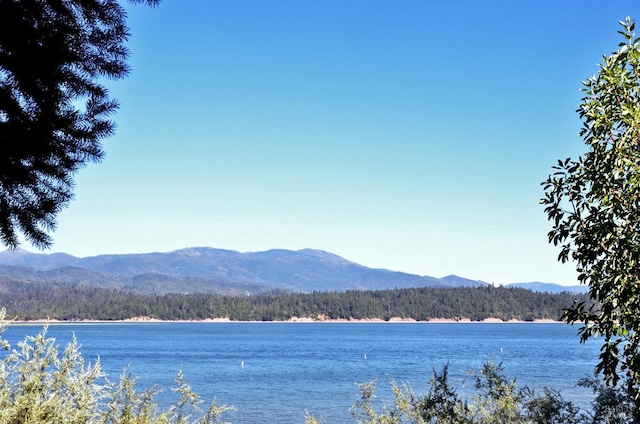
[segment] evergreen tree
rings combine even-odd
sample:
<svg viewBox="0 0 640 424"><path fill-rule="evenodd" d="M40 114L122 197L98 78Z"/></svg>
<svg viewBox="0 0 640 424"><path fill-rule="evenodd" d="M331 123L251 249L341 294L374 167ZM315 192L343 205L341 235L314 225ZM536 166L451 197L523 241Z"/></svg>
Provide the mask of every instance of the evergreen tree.
<svg viewBox="0 0 640 424"><path fill-rule="evenodd" d="M124 8L115 0L0 0L0 241L10 247L17 247L20 232L36 247L47 248L52 241L48 231L55 229L57 213L72 199L73 175L88 162L99 161L103 155L100 141L114 132L115 124L108 118L119 106L100 82L102 78L117 79L125 77L129 70L126 61L128 53L125 43L129 35ZM129 0L135 3L157 4L160 0Z"/></svg>

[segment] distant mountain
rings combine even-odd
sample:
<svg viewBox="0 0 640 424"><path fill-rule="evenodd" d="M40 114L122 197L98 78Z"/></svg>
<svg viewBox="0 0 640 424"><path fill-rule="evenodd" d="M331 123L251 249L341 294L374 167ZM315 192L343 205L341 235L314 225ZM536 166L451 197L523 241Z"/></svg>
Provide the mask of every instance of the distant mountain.
<svg viewBox="0 0 640 424"><path fill-rule="evenodd" d="M97 286L111 288L120 288L127 283L128 280L119 276L100 273L77 267L69 266L42 271L31 267L19 265L0 265L0 275L9 278L20 281L45 282L62 282L66 283Z"/></svg>
<svg viewBox="0 0 640 424"><path fill-rule="evenodd" d="M21 250L0 252L0 275L25 280L68 282L149 293L220 291L241 287L248 293L278 289L300 292L360 290L375 290L417 287L466 287L487 284L451 275L441 279L381 269L372 269L347 260L334 254L319 250L307 249L296 251L277 249L260 252L241 253L236 251L199 247L161 253L107 255L79 258L64 253L50 254L36 254Z"/></svg>
<svg viewBox="0 0 640 424"><path fill-rule="evenodd" d="M182 278L154 273L149 273L132 276L115 275L97 272L82 268L67 266L50 270L41 271L34 268L17 265L0 265L0 276L13 281L24 282L69 283L73 285L92 286L127 291L139 294L197 293L229 295L247 295L263 293L273 291L273 288L262 285L250 283L232 283L228 281L202 278Z"/></svg>
<svg viewBox="0 0 640 424"><path fill-rule="evenodd" d="M10 250L0 251L0 264L5 265L17 265L34 268L41 270L47 270L71 266L76 266L80 259L65 253L41 254L35 254L19 248L14 250Z"/></svg>
<svg viewBox="0 0 640 424"><path fill-rule="evenodd" d="M552 293L559 293L563 292L578 293L585 293L588 291L588 287L583 285L565 286L560 285L552 283L531 282L529 283L517 283L509 284L505 287L510 287L528 289L535 292L545 293L543 292Z"/></svg>
<svg viewBox="0 0 640 424"><path fill-rule="evenodd" d="M450 275L445 277L440 278L441 281L444 281L453 286L460 287L471 287L484 286L489 284L479 280L472 280L461 277L454 275Z"/></svg>

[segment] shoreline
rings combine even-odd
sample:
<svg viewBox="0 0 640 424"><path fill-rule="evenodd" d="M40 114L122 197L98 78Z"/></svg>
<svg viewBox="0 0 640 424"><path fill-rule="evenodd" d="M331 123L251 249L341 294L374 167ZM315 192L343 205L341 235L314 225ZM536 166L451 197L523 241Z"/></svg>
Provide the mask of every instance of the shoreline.
<svg viewBox="0 0 640 424"><path fill-rule="evenodd" d="M524 324L563 323L563 321L548 319L535 319L531 321L518 320L514 319L505 321L498 318L490 317L476 321L466 318L455 319L451 318L434 318L422 321L408 318L392 317L388 320L377 318L353 319L331 319L321 316L316 318L304 317L293 317L287 320L263 321L237 321L226 318L211 318L199 320L164 320L153 318L146 316L141 316L120 320L70 320L46 319L5 321L7 325L17 324L22 325L51 324L93 324L126 323L402 323L425 324L456 324L460 323L471 324L496 323L505 324Z"/></svg>

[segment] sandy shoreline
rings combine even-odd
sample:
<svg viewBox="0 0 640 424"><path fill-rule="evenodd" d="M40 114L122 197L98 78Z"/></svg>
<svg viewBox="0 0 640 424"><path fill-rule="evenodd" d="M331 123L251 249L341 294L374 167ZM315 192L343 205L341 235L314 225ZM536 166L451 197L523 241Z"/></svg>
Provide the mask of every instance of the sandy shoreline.
<svg viewBox="0 0 640 424"><path fill-rule="evenodd" d="M393 317L388 320L378 319L331 319L321 316L317 318L303 317L293 317L288 320L282 321L233 321L228 318L212 318L200 320L162 320L153 318L146 316L142 316L121 320L69 320L43 319L23 321L15 320L8 323L13 324L83 324L134 323L238 323L242 322L259 323L421 323L425 324L434 323L449 323L451 324L462 323L562 323L563 322L550 319L538 319L531 321L513 320L504 321L498 318L489 317L478 321L473 321L467 318L454 319L446 318L435 318L423 321L418 321L413 319Z"/></svg>

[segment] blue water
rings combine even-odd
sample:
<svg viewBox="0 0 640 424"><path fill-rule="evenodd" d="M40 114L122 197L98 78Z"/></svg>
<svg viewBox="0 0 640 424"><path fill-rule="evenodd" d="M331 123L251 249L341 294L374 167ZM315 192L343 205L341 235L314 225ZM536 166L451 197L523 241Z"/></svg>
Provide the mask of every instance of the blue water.
<svg viewBox="0 0 640 424"><path fill-rule="evenodd" d="M509 377L517 379L518 384L540 389L545 385L560 390L564 397L586 408L590 398L590 391L574 386L579 379L591 374L597 361L599 347L596 343L578 344L577 328L565 324L419 323L123 323L77 324L50 324L47 335L62 345L69 341L75 332L85 359L93 361L99 355L103 368L113 380L119 376L127 365L145 388L157 384L166 390L156 399L161 403L177 400L169 389L180 366L193 389L208 402L215 397L217 403L236 406L237 410L227 413L223 418L234 423L304 423L305 409L329 423L355 423L348 409L360 398L355 383L377 379L379 399L390 400L389 378L409 383L416 393L426 393L434 368L439 371L448 362L451 380L462 393L470 392L469 386L463 385L467 370L481 367L486 359L501 361ZM2 336L14 345L26 335L35 335L42 327L35 325L12 325Z"/></svg>

